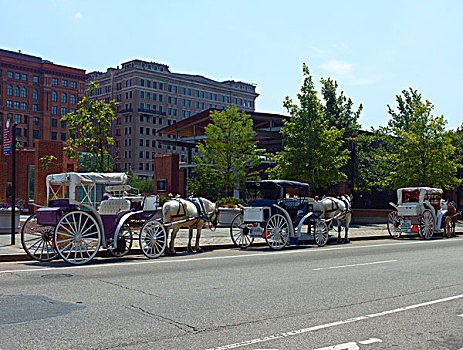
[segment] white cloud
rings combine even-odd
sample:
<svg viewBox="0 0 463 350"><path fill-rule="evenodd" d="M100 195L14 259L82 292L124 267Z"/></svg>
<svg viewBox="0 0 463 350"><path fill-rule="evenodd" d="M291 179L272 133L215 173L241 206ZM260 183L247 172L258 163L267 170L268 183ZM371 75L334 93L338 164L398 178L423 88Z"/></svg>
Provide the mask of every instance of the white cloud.
<svg viewBox="0 0 463 350"><path fill-rule="evenodd" d="M321 68L329 72L337 74L344 76L352 75L352 64L346 62L334 60L330 60L320 65L320 69Z"/></svg>
<svg viewBox="0 0 463 350"><path fill-rule="evenodd" d="M80 12L76 12L78 13L75 13L75 19L80 20L83 18L82 14Z"/></svg>
<svg viewBox="0 0 463 350"><path fill-rule="evenodd" d="M334 76L333 78L341 79L346 81L353 85L370 85L384 78L384 74L374 74L366 77L360 78L354 73L354 68L353 64L347 62L335 60L330 60L318 66Z"/></svg>

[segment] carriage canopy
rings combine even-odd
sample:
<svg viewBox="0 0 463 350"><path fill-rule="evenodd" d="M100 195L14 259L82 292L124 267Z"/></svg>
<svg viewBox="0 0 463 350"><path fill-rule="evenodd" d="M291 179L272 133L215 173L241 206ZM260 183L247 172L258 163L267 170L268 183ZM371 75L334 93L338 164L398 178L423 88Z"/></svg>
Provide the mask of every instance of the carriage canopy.
<svg viewBox="0 0 463 350"><path fill-rule="evenodd" d="M248 195L250 195L256 199L259 197L263 199L275 200L279 199L284 198L287 193L296 194L301 197L308 196L310 187L309 184L296 181L284 180L263 180L259 181L246 181L245 186ZM290 188L292 190L285 191Z"/></svg>
<svg viewBox="0 0 463 350"><path fill-rule="evenodd" d="M436 202L438 203L442 197L443 191L442 189L426 187L410 187L406 188L400 188L397 190L398 204L408 203L411 202L424 203L425 200L430 200L428 201L432 203Z"/></svg>
<svg viewBox="0 0 463 350"><path fill-rule="evenodd" d="M124 173L99 173L93 172L89 173L85 173L67 172L69 173L51 174L46 177L47 193L47 197L48 199L51 191L55 197L58 191L54 191L52 186L59 186L60 188L69 187L69 199L74 200L76 199L76 186L91 187L98 184L105 185L114 185L125 184L127 181L127 175ZM88 191L84 190L86 196L89 197L90 195Z"/></svg>

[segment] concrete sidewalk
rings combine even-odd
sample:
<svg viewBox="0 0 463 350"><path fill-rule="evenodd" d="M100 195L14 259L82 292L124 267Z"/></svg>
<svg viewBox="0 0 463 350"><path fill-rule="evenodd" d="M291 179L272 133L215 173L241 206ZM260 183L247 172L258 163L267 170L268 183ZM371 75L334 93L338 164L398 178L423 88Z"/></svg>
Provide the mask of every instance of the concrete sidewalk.
<svg viewBox="0 0 463 350"><path fill-rule="evenodd" d="M228 228L218 228L214 232L209 229L203 229L201 236L200 244L203 249L221 249L234 248L233 243L230 237L230 232ZM10 245L11 238L11 234L0 234L0 262L30 260L29 256L25 253L21 245L20 233L15 235L15 245ZM386 224L365 224L363 225L351 225L349 229L349 239L355 240L390 239ZM179 231L176 240L176 251L185 251L188 241L188 230L183 229ZM142 254L138 247L138 243L137 239L134 243L132 251L133 254ZM456 232L459 234L463 233L463 223L457 223ZM253 244L256 245L266 245L265 239L256 239ZM335 239L337 235L336 229L330 230L330 235ZM194 231L192 245L194 245L195 237ZM308 242L308 245L315 245L315 243ZM101 254L105 253L102 249Z"/></svg>

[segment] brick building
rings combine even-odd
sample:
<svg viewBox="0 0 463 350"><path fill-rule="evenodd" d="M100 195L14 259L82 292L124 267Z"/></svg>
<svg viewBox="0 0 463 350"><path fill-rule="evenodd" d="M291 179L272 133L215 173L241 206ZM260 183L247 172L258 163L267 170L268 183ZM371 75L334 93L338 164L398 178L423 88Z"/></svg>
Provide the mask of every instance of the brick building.
<svg viewBox="0 0 463 350"><path fill-rule="evenodd" d="M186 162L188 152L184 147L174 145L170 142L162 142L174 140L174 135L158 135L157 130L211 108L223 109L234 104L241 110L254 111L255 107L255 100L258 95L255 90L255 85L231 80L220 82L197 75L183 74L171 72L167 65L139 60L134 60L123 63L121 68L109 68L106 73L96 72L89 73L89 81L96 81L101 84L94 97L108 101L112 98L119 103L116 121L112 127L112 134L115 139L115 145L111 152L115 159L116 171L127 171L131 167L136 175L141 178L153 178L154 164L154 154L173 153L179 154L180 162Z"/></svg>
<svg viewBox="0 0 463 350"><path fill-rule="evenodd" d="M64 142L60 141L56 141L36 140L36 148L19 148L16 152L16 199L22 199L25 203L25 208L30 212L34 212L36 208L34 204L42 205L47 205L46 190L46 175L71 171L76 171L77 167L76 161L67 159L63 151ZM0 168L5 170L0 172L0 202L11 202L11 185L12 181L11 174L11 155L5 155L0 151ZM40 159L46 155L52 155L56 157L56 160L49 164L48 168L44 168Z"/></svg>
<svg viewBox="0 0 463 350"><path fill-rule="evenodd" d="M3 129L8 117L17 122L17 139L24 147L35 148L37 140L52 140L65 141L67 137L66 125L60 122L61 115L77 110L77 104L84 94L86 77L85 70L58 65L38 57L0 49L0 129Z"/></svg>

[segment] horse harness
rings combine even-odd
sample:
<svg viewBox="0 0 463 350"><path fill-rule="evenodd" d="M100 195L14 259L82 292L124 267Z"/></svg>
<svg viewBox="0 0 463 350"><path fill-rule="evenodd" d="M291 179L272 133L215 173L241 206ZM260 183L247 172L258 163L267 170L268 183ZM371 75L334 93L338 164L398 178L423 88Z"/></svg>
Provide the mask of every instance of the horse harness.
<svg viewBox="0 0 463 350"><path fill-rule="evenodd" d="M194 225L197 225L200 220L202 220L206 222L211 219L212 215L211 216L211 217L208 216L203 202L201 198L200 197L194 198L189 197L185 200L191 202L195 206L197 211L197 215L192 219L197 221L195 221ZM185 204L180 199L174 198L176 199L171 199L176 201L180 204L179 205L177 212L175 215L171 215L172 218L185 217L186 215Z"/></svg>
<svg viewBox="0 0 463 350"><path fill-rule="evenodd" d="M332 199L334 198L331 197L327 197L329 198L325 198L330 200L332 205L332 209L328 210L325 209L325 213L340 211L341 212L332 219L340 219L345 217L348 213L352 212L352 209L349 201L343 197L337 197L337 199L342 201L345 205L345 209L343 210L340 209L337 202Z"/></svg>

